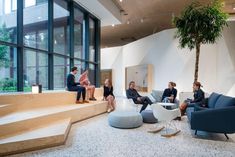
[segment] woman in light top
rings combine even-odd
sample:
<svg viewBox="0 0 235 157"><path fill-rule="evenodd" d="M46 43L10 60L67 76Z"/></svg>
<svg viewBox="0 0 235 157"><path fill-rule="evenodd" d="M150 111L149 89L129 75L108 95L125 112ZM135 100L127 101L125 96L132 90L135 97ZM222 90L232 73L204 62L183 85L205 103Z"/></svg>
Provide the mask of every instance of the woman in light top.
<svg viewBox="0 0 235 157"><path fill-rule="evenodd" d="M81 86L85 87L88 92L89 96L89 100L94 101L96 101L96 98L94 96L95 91L95 87L96 86L92 85L91 84L88 77L88 70L87 70L83 73L82 73L79 79L79 81L81 85Z"/></svg>
<svg viewBox="0 0 235 157"><path fill-rule="evenodd" d="M104 85L103 89L104 87L103 100L109 101L108 102L108 108L107 112L110 112L114 110L115 108L115 97L113 93L113 87L111 81L108 79L106 79Z"/></svg>

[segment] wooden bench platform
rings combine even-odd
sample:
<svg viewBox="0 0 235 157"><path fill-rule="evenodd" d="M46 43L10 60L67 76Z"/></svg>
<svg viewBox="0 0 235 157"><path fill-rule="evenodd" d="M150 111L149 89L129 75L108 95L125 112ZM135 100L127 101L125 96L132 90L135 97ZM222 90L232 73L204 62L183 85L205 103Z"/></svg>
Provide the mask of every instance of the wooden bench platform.
<svg viewBox="0 0 235 157"><path fill-rule="evenodd" d="M101 88L97 88L95 96L98 100L96 101L90 101L90 103L80 104L79 105L74 103L76 100L76 92L60 91L56 92L56 91L37 94L28 93L0 95L0 156L18 153L33 150L45 148L59 145L64 143L68 134L70 127L72 123L86 119L106 112L107 108L107 102L101 100L103 92Z"/></svg>

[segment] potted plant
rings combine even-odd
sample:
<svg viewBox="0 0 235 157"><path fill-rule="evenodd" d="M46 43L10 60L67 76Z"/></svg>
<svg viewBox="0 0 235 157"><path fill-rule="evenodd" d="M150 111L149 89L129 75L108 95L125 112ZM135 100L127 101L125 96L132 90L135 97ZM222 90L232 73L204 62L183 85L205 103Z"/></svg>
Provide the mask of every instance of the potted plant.
<svg viewBox="0 0 235 157"><path fill-rule="evenodd" d="M198 80L199 62L200 50L200 46L203 44L211 44L215 43L217 38L221 36L222 32L224 26L228 26L226 21L228 17L228 15L222 11L223 4L218 0L214 0L211 4L207 5L203 5L198 2L194 2L190 5L184 9L184 10L180 15L179 17L174 17L173 19L173 23L176 27L177 29L175 37L179 39L179 43L181 48L183 48L187 47L191 50L195 48L196 48L196 57L194 77L194 82Z"/></svg>

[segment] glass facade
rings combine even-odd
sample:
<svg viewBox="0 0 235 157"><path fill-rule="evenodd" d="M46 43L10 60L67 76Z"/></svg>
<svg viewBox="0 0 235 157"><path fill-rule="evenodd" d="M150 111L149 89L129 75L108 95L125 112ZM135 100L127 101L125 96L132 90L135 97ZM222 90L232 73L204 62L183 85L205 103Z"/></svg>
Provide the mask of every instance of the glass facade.
<svg viewBox="0 0 235 157"><path fill-rule="evenodd" d="M95 74L99 71L98 66L99 61L97 60L99 53L99 41L100 31L95 31L100 29L100 24L99 20L75 2L71 0L55 0L51 1L47 0L0 0L0 92L31 91L31 86L35 84L41 84L44 91L45 90L64 89L66 86L66 77L72 66L77 66L80 74L86 69L89 69L89 74L91 82L96 85L98 82Z"/></svg>

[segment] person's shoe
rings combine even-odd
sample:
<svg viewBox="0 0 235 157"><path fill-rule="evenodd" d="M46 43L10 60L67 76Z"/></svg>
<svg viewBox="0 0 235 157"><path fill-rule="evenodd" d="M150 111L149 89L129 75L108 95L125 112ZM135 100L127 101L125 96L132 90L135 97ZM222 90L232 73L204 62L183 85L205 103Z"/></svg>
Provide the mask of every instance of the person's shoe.
<svg viewBox="0 0 235 157"><path fill-rule="evenodd" d="M93 98L89 98L90 101L96 101L97 100L94 96Z"/></svg>
<svg viewBox="0 0 235 157"><path fill-rule="evenodd" d="M83 102L77 101L76 100L76 104L83 104Z"/></svg>
<svg viewBox="0 0 235 157"><path fill-rule="evenodd" d="M83 103L89 103L89 101L85 100L83 100Z"/></svg>
<svg viewBox="0 0 235 157"><path fill-rule="evenodd" d="M111 111L110 107L107 111L109 114Z"/></svg>

